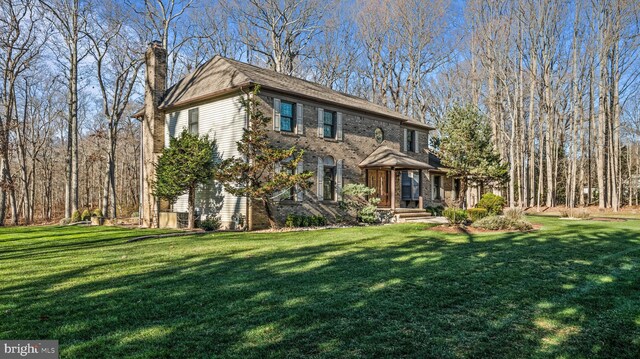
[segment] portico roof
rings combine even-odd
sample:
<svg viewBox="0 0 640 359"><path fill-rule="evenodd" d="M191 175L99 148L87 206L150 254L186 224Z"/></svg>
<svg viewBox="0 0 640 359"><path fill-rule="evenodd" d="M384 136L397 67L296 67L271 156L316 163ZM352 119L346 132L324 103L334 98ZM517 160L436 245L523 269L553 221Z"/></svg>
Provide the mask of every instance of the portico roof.
<svg viewBox="0 0 640 359"><path fill-rule="evenodd" d="M387 168L410 169L433 169L433 167L426 163L413 158L406 154L390 148L386 146L380 146L362 161L358 166L362 168Z"/></svg>

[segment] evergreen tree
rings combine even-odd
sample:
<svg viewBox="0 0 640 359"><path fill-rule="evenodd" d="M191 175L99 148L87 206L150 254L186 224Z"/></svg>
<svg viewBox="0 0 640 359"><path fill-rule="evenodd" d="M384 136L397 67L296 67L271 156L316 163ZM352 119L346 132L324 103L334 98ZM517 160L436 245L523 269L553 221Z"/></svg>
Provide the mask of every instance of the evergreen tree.
<svg viewBox="0 0 640 359"><path fill-rule="evenodd" d="M188 193L188 228L192 229L194 225L195 192L198 186L214 180L217 170L217 146L215 140L205 136L200 137L196 134L191 134L185 128L179 137L170 138L170 146L164 149L156 165L157 179L154 184L154 194L158 197L174 203L178 196Z"/></svg>
<svg viewBox="0 0 640 359"><path fill-rule="evenodd" d="M260 110L261 103L258 96L259 88L257 85L249 96L240 100L248 115L249 125L244 131L241 141L237 142L237 147L242 158L230 158L222 162L220 175L225 186L226 191L234 195L248 198L250 205L254 203L262 203L272 229L277 227L272 203L277 194L297 186L300 190L308 188L310 184L309 179L313 174L308 171L296 173L298 163L303 159L303 151L293 147L286 149L279 149L272 146L268 138L268 126L272 120ZM249 229L252 229L251 219L249 219Z"/></svg>
<svg viewBox="0 0 640 359"><path fill-rule="evenodd" d="M440 130L441 137L438 142L438 148L437 152L443 165L448 167L448 176L460 178L461 182L460 192L464 203L466 190L470 184L482 186L491 183L504 183L508 178L508 167L500 161L500 156L493 146L491 138L491 129L485 117L471 104L465 107L456 106L447 112Z"/></svg>

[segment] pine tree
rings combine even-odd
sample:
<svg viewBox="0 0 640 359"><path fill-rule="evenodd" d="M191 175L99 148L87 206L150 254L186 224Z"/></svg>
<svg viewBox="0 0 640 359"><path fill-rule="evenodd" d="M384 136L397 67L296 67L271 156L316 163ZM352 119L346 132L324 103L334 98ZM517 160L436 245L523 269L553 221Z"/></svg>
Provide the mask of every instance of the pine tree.
<svg viewBox="0 0 640 359"><path fill-rule="evenodd" d="M443 165L448 167L448 176L460 178L461 182L460 192L463 196L464 201L466 190L470 184L482 186L491 183L503 183L508 180L508 170L506 165L501 163L499 154L492 145L492 130L486 118L480 114L474 106L469 105L465 107L456 106L447 112L440 131L438 155Z"/></svg>
<svg viewBox="0 0 640 359"><path fill-rule="evenodd" d="M170 138L170 146L164 149L156 165L157 178L154 184L154 195L171 202L175 202L178 196L188 193L188 228L192 229L194 225L195 192L198 186L214 180L218 167L217 146L215 140L205 136L200 137L196 134L191 134L185 128L178 138Z"/></svg>
<svg viewBox="0 0 640 359"><path fill-rule="evenodd" d="M226 159L221 165L221 177L226 191L234 195L248 198L250 203L262 203L272 229L277 227L272 201L277 194L296 186L300 190L308 188L310 184L309 179L313 174L308 171L296 173L297 166L303 157L303 151L293 147L286 149L279 149L272 146L268 138L268 126L272 120L260 110L259 89L257 85L249 95L241 100L242 105L248 114L249 126L244 131L241 141L237 142L237 148L242 157ZM249 231L252 227L251 220L249 220Z"/></svg>

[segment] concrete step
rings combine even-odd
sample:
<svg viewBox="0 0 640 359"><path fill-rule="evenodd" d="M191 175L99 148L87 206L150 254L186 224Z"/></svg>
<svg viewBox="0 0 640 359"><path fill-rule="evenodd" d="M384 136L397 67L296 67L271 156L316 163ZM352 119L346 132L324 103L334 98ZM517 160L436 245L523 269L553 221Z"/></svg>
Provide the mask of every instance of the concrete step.
<svg viewBox="0 0 640 359"><path fill-rule="evenodd" d="M394 215L396 223L411 222L417 222L426 220L432 217L430 213L425 210L421 209L412 209L405 208L401 209L396 209Z"/></svg>
<svg viewBox="0 0 640 359"><path fill-rule="evenodd" d="M395 211L395 213L410 213L423 212L427 211L425 209L415 208L397 208L393 211Z"/></svg>
<svg viewBox="0 0 640 359"><path fill-rule="evenodd" d="M430 216L424 216L426 217L421 217L403 218L398 220L399 223L416 222L425 222L432 223L434 217Z"/></svg>
<svg viewBox="0 0 640 359"><path fill-rule="evenodd" d="M417 211L405 212L397 212L396 211L395 216L399 218L404 218L423 217L430 217L432 213L427 212L424 210L415 210Z"/></svg>

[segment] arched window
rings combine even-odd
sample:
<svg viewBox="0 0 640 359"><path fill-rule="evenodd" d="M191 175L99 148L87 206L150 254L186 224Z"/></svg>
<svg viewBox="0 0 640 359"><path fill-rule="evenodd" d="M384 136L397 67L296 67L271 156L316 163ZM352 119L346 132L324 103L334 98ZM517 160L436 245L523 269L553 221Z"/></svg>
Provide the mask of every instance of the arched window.
<svg viewBox="0 0 640 359"><path fill-rule="evenodd" d="M323 199L332 201L336 200L336 164L334 158L330 156L323 157L323 167L324 171L323 182Z"/></svg>

